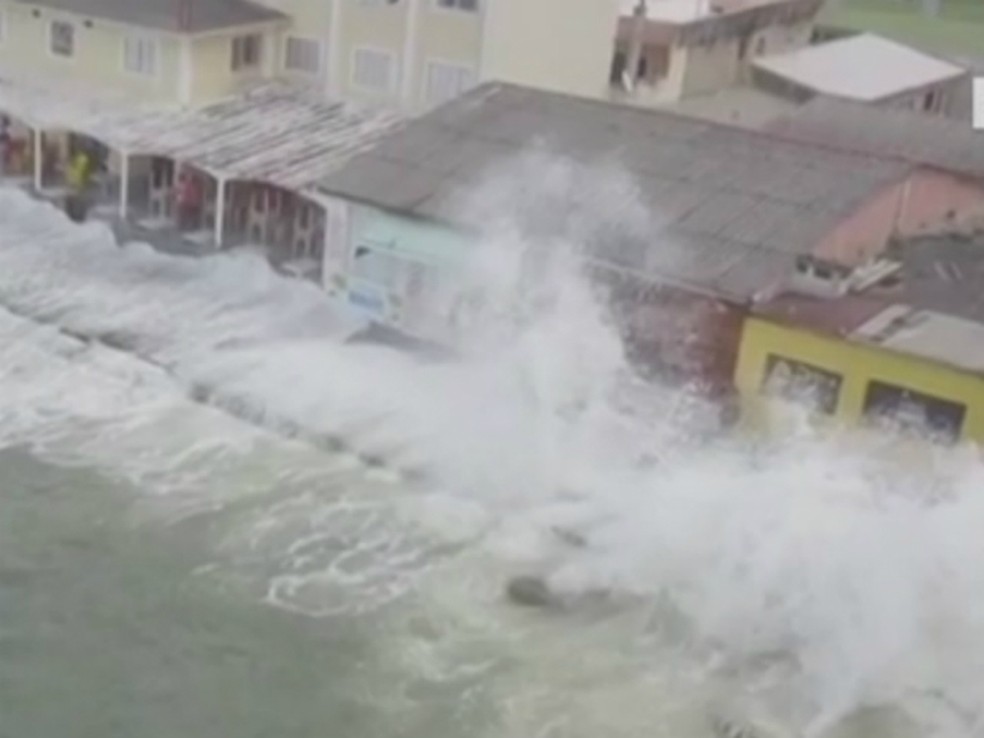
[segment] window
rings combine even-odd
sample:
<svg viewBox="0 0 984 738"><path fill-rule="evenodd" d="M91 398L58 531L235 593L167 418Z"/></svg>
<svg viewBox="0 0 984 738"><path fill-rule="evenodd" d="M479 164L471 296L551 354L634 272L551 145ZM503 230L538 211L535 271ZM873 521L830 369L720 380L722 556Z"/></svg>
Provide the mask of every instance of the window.
<svg viewBox="0 0 984 738"><path fill-rule="evenodd" d="M289 71L300 72L310 74L316 74L320 72L322 51L320 41L296 37L287 37L285 56L285 68Z"/></svg>
<svg viewBox="0 0 984 738"><path fill-rule="evenodd" d="M74 25L69 22L56 20L51 22L49 30L50 37L49 40L51 53L56 56L66 58L74 57L75 47Z"/></svg>
<svg viewBox="0 0 984 738"><path fill-rule="evenodd" d="M964 405L882 382L872 381L868 385L864 402L864 416L878 425L885 426L903 433L928 437L939 442L952 443L958 440L962 431L966 410Z"/></svg>
<svg viewBox="0 0 984 738"><path fill-rule="evenodd" d="M353 59L352 82L356 87L379 92L387 92L392 90L395 85L395 64L394 57L390 52L362 48L355 50Z"/></svg>
<svg viewBox="0 0 984 738"><path fill-rule="evenodd" d="M767 359L766 371L763 380L763 390L765 394L807 405L817 411L833 415L837 406L842 380L840 375L803 363L779 356L770 354Z"/></svg>
<svg viewBox="0 0 984 738"><path fill-rule="evenodd" d="M157 57L158 45L155 39L135 37L129 37L124 40L124 53L123 62L124 70L133 74L152 76L157 75Z"/></svg>
<svg viewBox="0 0 984 738"><path fill-rule="evenodd" d="M439 104L458 96L473 85L475 76L473 70L468 67L432 61L428 63L426 83L426 99L429 104Z"/></svg>
<svg viewBox="0 0 984 738"><path fill-rule="evenodd" d="M444 9L460 10L465 11L478 11L478 0L436 0L437 6Z"/></svg>
<svg viewBox="0 0 984 738"><path fill-rule="evenodd" d="M260 65L262 53L262 36L258 34L252 34L233 38L232 43L232 49L231 70L236 71L254 69Z"/></svg>

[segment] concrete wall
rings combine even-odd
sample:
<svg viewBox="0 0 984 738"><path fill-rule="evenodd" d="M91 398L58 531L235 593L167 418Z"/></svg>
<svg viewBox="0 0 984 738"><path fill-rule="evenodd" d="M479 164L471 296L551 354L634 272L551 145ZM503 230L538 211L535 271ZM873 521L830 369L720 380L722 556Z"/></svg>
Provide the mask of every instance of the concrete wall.
<svg viewBox="0 0 984 738"><path fill-rule="evenodd" d="M845 220L819 244L814 253L818 256L847 265L856 265L881 253L893 235L905 236L947 225L984 212L984 183L975 182L936 170L918 169L905 180L886 188Z"/></svg>
<svg viewBox="0 0 984 738"><path fill-rule="evenodd" d="M766 368L768 355L773 354L812 365L843 376L834 419L853 424L862 420L864 399L868 384L872 380L903 387L910 390L966 405L967 410L963 428L963 438L984 444L984 378L957 371L946 366L871 346L852 343L845 340L779 324L753 317L745 321L734 380L741 398L744 417L753 424L768 424L775 415L771 410L788 402L763 398L760 391Z"/></svg>
<svg viewBox="0 0 984 738"><path fill-rule="evenodd" d="M899 182L884 189L846 219L826 237L821 241L814 253L817 256L846 265L858 265L882 252L893 234L900 211L902 199L906 188L906 182Z"/></svg>
<svg viewBox="0 0 984 738"><path fill-rule="evenodd" d="M984 214L984 182L976 182L939 171L924 169L918 171L910 178L909 189L904 199L898 223L899 234L908 235L946 223L951 220L960 221L972 215Z"/></svg>
<svg viewBox="0 0 984 738"><path fill-rule="evenodd" d="M601 98L608 95L608 82L619 12L619 0L535 0L487 0L484 32L482 74L483 79L501 80L583 96Z"/></svg>
<svg viewBox="0 0 984 738"><path fill-rule="evenodd" d="M174 102L178 100L179 76L179 43L176 37L154 33L72 13L58 12L45 8L17 3L0 3L5 23L4 33L0 43L0 64L13 71L51 76L60 80L77 81L83 88L87 85L140 100ZM157 74L152 76L134 74L124 70L124 41L129 36L154 39L158 45ZM50 53L49 36L50 25L53 20L67 21L75 26L75 55L70 58L56 57Z"/></svg>
<svg viewBox="0 0 984 738"><path fill-rule="evenodd" d="M450 321L456 270L463 266L476 243L468 236L436 223L408 218L365 206L352 206L349 226L348 253L341 268L342 277L337 296L369 318L402 330L415 337L436 341L451 341ZM399 273L389 285L356 276L353 256L361 246L392 256L400 264ZM426 274L427 288L419 300L412 299L407 288L411 271L419 266Z"/></svg>

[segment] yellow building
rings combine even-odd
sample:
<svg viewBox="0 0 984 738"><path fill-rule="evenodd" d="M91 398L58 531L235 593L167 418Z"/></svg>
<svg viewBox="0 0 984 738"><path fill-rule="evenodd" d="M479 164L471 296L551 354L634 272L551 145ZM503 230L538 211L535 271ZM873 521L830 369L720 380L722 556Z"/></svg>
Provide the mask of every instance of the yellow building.
<svg viewBox="0 0 984 738"><path fill-rule="evenodd" d="M129 100L190 106L206 103L235 94L257 80L274 76L277 70L275 54L287 19L278 11L244 0L128 0L124 2L109 0L0 0L0 69L5 74L45 77L114 92Z"/></svg>
<svg viewBox="0 0 984 738"><path fill-rule="evenodd" d="M736 369L736 381L746 418L754 426L775 423L789 406L805 408L816 418L848 423L886 423L902 431L929 432L942 441L971 440L984 444L984 325L970 320L854 295L832 300L785 295L763 306L745 321Z"/></svg>
<svg viewBox="0 0 984 738"><path fill-rule="evenodd" d="M395 103L408 110L422 110L450 99L482 81L498 80L596 98L605 97L620 0L262 0L293 19L281 45L281 71L288 76L315 81L333 97Z"/></svg>

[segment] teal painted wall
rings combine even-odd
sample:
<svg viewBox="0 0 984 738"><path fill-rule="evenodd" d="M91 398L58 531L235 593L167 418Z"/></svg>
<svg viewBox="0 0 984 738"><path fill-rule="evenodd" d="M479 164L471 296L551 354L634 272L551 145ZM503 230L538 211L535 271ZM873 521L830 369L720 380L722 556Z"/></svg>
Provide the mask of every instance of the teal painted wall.
<svg viewBox="0 0 984 738"><path fill-rule="evenodd" d="M383 323L397 327L419 337L440 340L444 338L450 306L445 304L450 298L441 292L453 285L455 272L463 266L475 247L475 239L467 234L436 223L401 216L365 206L354 206L351 213L348 260L344 267L345 283L342 296L348 304L366 316ZM373 269L364 269L355 256L364 249L387 256L386 277L378 277ZM414 278L423 279L424 287L411 288Z"/></svg>

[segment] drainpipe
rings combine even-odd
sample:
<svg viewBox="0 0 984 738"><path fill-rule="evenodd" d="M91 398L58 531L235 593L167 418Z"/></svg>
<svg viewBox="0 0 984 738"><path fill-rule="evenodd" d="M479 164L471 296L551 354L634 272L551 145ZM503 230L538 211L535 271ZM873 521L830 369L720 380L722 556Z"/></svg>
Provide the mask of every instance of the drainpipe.
<svg viewBox="0 0 984 738"><path fill-rule="evenodd" d="M623 84L629 93L634 90L643 49L647 18L647 0L639 0L633 11L633 19L630 38L630 42L625 69L623 73Z"/></svg>

